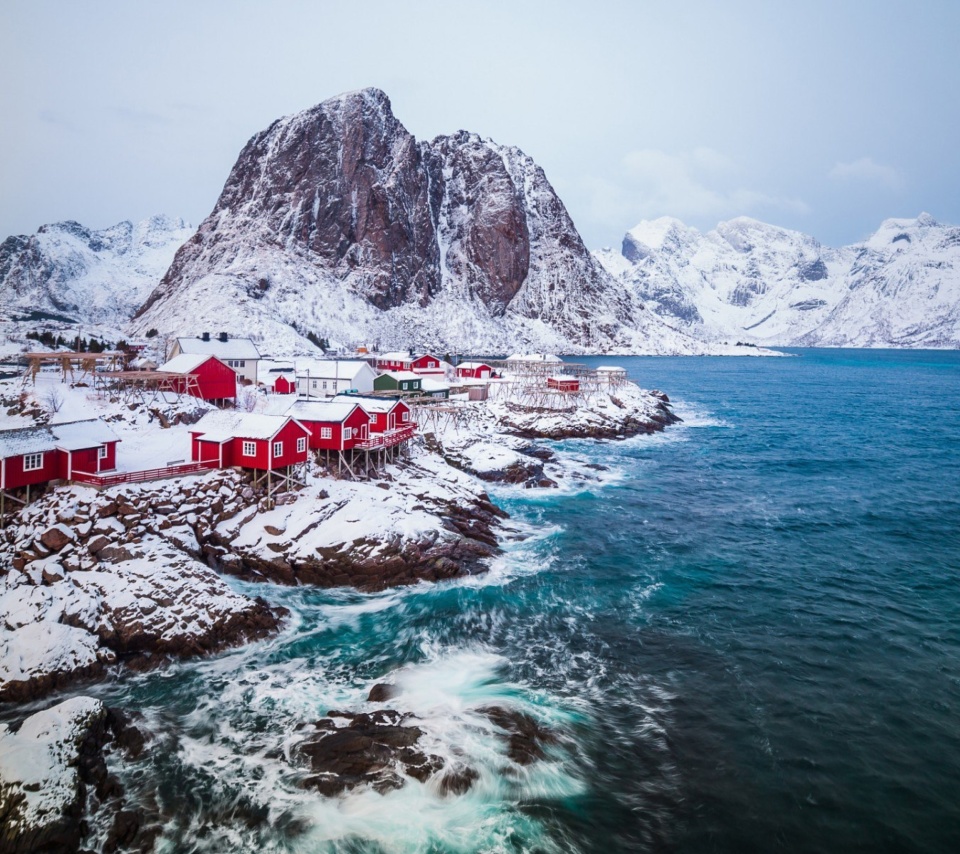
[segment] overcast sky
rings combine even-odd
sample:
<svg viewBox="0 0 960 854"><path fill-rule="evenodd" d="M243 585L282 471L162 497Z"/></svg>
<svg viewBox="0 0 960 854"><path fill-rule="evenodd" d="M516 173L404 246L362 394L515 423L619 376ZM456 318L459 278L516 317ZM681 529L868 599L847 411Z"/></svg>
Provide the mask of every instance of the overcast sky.
<svg viewBox="0 0 960 854"><path fill-rule="evenodd" d="M673 215L705 231L730 216L746 215L810 233L831 247L863 239L886 217L912 217L925 210L942 222L960 223L960 66L957 56L960 2L759 2L507 0L503 2L237 2L58 2L4 0L0 8L0 200L0 235L33 232L44 223L70 218L96 228L161 212L184 217L196 226L210 211L246 139L276 119L346 91L375 85L389 94L397 118L421 140L463 128L523 149L544 168L590 248L619 244L624 231L642 219Z"/></svg>

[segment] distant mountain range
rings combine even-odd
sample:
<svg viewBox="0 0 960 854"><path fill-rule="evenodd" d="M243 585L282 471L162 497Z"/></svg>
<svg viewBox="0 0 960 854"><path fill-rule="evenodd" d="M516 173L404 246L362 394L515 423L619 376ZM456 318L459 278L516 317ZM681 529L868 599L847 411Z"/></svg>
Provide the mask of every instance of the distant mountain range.
<svg viewBox="0 0 960 854"><path fill-rule="evenodd" d="M104 230L92 230L76 222L70 221L42 226L33 236L9 236L0 246L0 313L7 318L39 319L52 318L66 321L122 327L145 300L169 266L178 247L193 234L194 229L181 219L157 216L135 224L125 221Z"/></svg>
<svg viewBox="0 0 960 854"><path fill-rule="evenodd" d="M742 341L771 346L919 347L938 348L960 346L960 228L941 225L926 213L914 219L887 219L867 241L838 249L826 248L810 236L742 217L720 224L706 235L670 217L642 222L625 235L620 253L609 250L594 253L604 266L655 313L703 341Z"/></svg>
<svg viewBox="0 0 960 854"><path fill-rule="evenodd" d="M12 236L0 244L0 311L6 318L63 320L122 327L137 336L155 328L164 336L222 331L256 336L272 354L303 350L309 338L392 349L411 346L454 352L558 351L702 354L731 351L727 345L960 347L960 228L939 225L926 213L913 220L886 220L870 240L833 250L809 236L744 218L724 222L705 235L669 217L640 223L626 234L620 251L589 252L541 168L519 150L464 132L418 142L393 115L388 97L376 88L348 93L276 122L248 142L231 171L218 202L196 232L181 220L159 217L94 232L73 221L44 226L33 236Z"/></svg>

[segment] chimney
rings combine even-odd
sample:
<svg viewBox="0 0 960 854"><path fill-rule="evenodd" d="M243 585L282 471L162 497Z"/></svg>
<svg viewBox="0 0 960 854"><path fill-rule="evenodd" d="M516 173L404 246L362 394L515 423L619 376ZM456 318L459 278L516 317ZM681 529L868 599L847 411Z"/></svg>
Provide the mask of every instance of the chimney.
<svg viewBox="0 0 960 854"><path fill-rule="evenodd" d="M210 333L208 332L203 332L201 338L201 340L206 341L204 342L210 341Z"/></svg>
<svg viewBox="0 0 960 854"><path fill-rule="evenodd" d="M220 332L219 335L219 341L222 342L227 342L228 340L228 334L225 332Z"/></svg>

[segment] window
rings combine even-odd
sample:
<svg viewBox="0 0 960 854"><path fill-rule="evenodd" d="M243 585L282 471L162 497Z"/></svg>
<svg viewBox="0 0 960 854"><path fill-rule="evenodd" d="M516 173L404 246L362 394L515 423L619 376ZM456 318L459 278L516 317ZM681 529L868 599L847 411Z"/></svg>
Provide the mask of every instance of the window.
<svg viewBox="0 0 960 854"><path fill-rule="evenodd" d="M327 381L323 381L322 384L322 389L325 390L327 389L328 385L327 386Z"/></svg>
<svg viewBox="0 0 960 854"><path fill-rule="evenodd" d="M242 456L256 456L256 446L255 442L249 441L244 441L242 445Z"/></svg>
<svg viewBox="0 0 960 854"><path fill-rule="evenodd" d="M307 440L304 436L297 439L297 453L304 453L307 449Z"/></svg>
<svg viewBox="0 0 960 854"><path fill-rule="evenodd" d="M403 390L407 390L408 388L408 383L404 382L402 382L401 385L401 389Z"/></svg>
<svg viewBox="0 0 960 854"><path fill-rule="evenodd" d="M24 455L23 470L24 472L38 470L43 468L43 452Z"/></svg>
<svg viewBox="0 0 960 854"><path fill-rule="evenodd" d="M348 440L352 437L353 433L353 429L350 427L343 427L343 433L344 439Z"/></svg>
<svg viewBox="0 0 960 854"><path fill-rule="evenodd" d="M107 458L108 453L107 452L108 450L106 445L102 445L98 447L98 458L102 460Z"/></svg>
<svg viewBox="0 0 960 854"><path fill-rule="evenodd" d="M316 380L312 380L311 383L311 388L316 389L317 389L318 385L318 381Z"/></svg>
<svg viewBox="0 0 960 854"><path fill-rule="evenodd" d="M407 411L403 411L401 417L401 421L404 422L408 422L409 420L409 412Z"/></svg>
<svg viewBox="0 0 960 854"><path fill-rule="evenodd" d="M283 441L278 441L273 443L273 457L281 457L283 454Z"/></svg>
<svg viewBox="0 0 960 854"><path fill-rule="evenodd" d="M332 427L322 427L320 431L321 439L332 439Z"/></svg>

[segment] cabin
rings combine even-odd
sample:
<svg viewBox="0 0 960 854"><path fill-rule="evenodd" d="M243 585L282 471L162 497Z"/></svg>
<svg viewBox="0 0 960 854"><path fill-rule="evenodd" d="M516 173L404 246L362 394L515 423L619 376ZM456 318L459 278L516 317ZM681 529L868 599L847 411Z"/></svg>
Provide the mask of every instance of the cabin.
<svg viewBox="0 0 960 854"><path fill-rule="evenodd" d="M412 427L416 426L413 421L411 407L400 398L382 397L374 397L355 395L340 395L337 399L343 399L360 402L370 419L370 433L379 435L408 431L412 436Z"/></svg>
<svg viewBox="0 0 960 854"><path fill-rule="evenodd" d="M422 377L410 371L388 371L375 378L373 385L373 391L389 391L405 393L422 393Z"/></svg>
<svg viewBox="0 0 960 854"><path fill-rule="evenodd" d="M397 351L377 355L375 358L375 366L380 372L391 371L411 371L414 358L409 352Z"/></svg>
<svg viewBox="0 0 960 854"><path fill-rule="evenodd" d="M0 495L26 488L28 500L30 487L58 479L71 480L75 473L95 473L116 468L116 445L119 440L107 423L98 418L52 425L41 425L0 431Z"/></svg>
<svg viewBox="0 0 960 854"><path fill-rule="evenodd" d="M349 395L341 395L336 398L326 399L297 400L288 410L288 414L309 429L309 449L324 451L340 451L351 450L369 438L371 418L357 398Z"/></svg>
<svg viewBox="0 0 960 854"><path fill-rule="evenodd" d="M248 338L231 338L225 331L213 338L207 331L197 338L176 338L169 355L171 359L182 354L215 356L232 369L243 384L256 384L258 365L261 356L253 341Z"/></svg>
<svg viewBox="0 0 960 854"><path fill-rule="evenodd" d="M446 376L446 370L449 364L433 354L423 354L411 360L409 364L410 368L399 370L408 370L423 376L437 376L442 377Z"/></svg>
<svg viewBox="0 0 960 854"><path fill-rule="evenodd" d="M298 398L318 398L331 397L342 392L353 391L364 393L373 391L377 373L366 361L298 360L296 368L296 384Z"/></svg>
<svg viewBox="0 0 960 854"><path fill-rule="evenodd" d="M457 375L459 378L474 379L489 379L493 372L493 368L488 364L480 362L463 362L457 366Z"/></svg>
<svg viewBox="0 0 960 854"><path fill-rule="evenodd" d="M449 400L450 392L450 384L429 376L423 376L421 386L423 395L437 399Z"/></svg>
<svg viewBox="0 0 960 854"><path fill-rule="evenodd" d="M283 374L279 374L273 381L271 389L272 393L284 395L291 394L295 394L297 389L295 376L287 376Z"/></svg>
<svg viewBox="0 0 960 854"><path fill-rule="evenodd" d="M288 415L268 415L227 410L206 413L190 430L191 440L191 455L194 462L216 462L220 468L235 466L260 471L273 471L288 468L306 462L310 430Z"/></svg>
<svg viewBox="0 0 960 854"><path fill-rule="evenodd" d="M580 387L578 378L568 375L558 374L547 377L547 387L562 392L578 392Z"/></svg>
<svg viewBox="0 0 960 854"><path fill-rule="evenodd" d="M181 394L186 393L206 401L220 404L236 400L237 388L237 373L217 356L181 353L158 368L159 372L180 375L171 379L171 384L174 391Z"/></svg>

